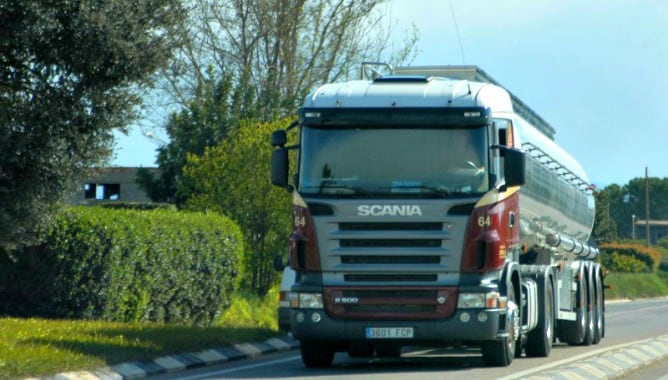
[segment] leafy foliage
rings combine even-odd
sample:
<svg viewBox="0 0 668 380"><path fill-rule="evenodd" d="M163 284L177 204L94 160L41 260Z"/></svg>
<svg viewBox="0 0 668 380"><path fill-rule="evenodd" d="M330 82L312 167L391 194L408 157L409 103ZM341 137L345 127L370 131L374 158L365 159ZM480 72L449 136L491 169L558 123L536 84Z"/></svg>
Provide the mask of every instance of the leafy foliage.
<svg viewBox="0 0 668 380"><path fill-rule="evenodd" d="M646 182L645 178L635 178L622 186L615 184L606 187L597 194L597 207L601 207L601 204L607 204L609 208L607 212L609 218L615 221L617 225L617 235L621 238L632 238L633 234L632 222L634 214L637 220L643 220L647 219L646 212ZM649 196L650 220L668 220L668 178L655 178L650 177L647 182L649 186ZM635 236L638 238L643 238L643 236ZM594 236L598 239L598 235Z"/></svg>
<svg viewBox="0 0 668 380"><path fill-rule="evenodd" d="M148 172L142 172L138 182L149 192L152 200L174 202L179 205L186 201L185 194L178 194L187 154L201 155L206 147L218 145L242 118L270 122L294 113L306 95L323 83L353 78L364 61L385 61L400 64L411 59L415 54L416 31L407 32L403 46L396 48L389 44L391 28L385 26L384 0L315 0L237 0L231 1L197 0L190 3L189 19L182 28L169 36L180 48L168 67L159 76L160 97L179 107L168 119L165 126L170 142L160 148L157 161L162 171L160 178L155 178Z"/></svg>
<svg viewBox="0 0 668 380"><path fill-rule="evenodd" d="M656 247L659 251L661 255L661 259L660 268L661 270L668 271L668 235L660 240L659 241Z"/></svg>
<svg viewBox="0 0 668 380"><path fill-rule="evenodd" d="M620 242L618 243L608 243L600 245L601 253L601 262L609 270L621 272L656 272L661 260L660 252L654 248L635 243L628 243Z"/></svg>
<svg viewBox="0 0 668 380"><path fill-rule="evenodd" d="M172 202L180 205L185 199L177 194L177 188L182 178L182 170L185 165L188 154L202 155L206 147L217 145L227 136L229 130L233 129L239 123L240 111L236 106L234 100L238 96L229 76L221 80L217 81L213 78L209 81L202 82L197 91L196 97L189 101L186 108L170 116L166 128L170 138L170 142L158 148L158 154L157 161L160 165L161 173L159 178L154 177L151 172L145 169L139 171L137 181L147 192L153 201L164 202Z"/></svg>
<svg viewBox="0 0 668 380"><path fill-rule="evenodd" d="M179 41L179 50L168 69L162 72L163 88L173 101L182 105L187 104L203 83L211 79L211 72L217 78L230 77L238 91L234 101L244 117L267 121L290 114L299 106L304 95L323 83L349 79L356 74L363 61L384 61L399 64L409 60L415 55L416 30L402 31L405 38L403 46L395 47L390 44L391 25L386 18L385 0L235 0L231 1L195 0L192 4L188 21L181 30L170 37Z"/></svg>
<svg viewBox="0 0 668 380"><path fill-rule="evenodd" d="M20 315L96 319L125 322L145 321L189 324L210 324L216 320L220 311L229 305L237 264L242 256L243 238L237 226L222 216L160 210L144 211L80 207L65 210L46 233L43 245L25 248L16 262L2 262L5 271L0 282L1 312Z"/></svg>
<svg viewBox="0 0 668 380"><path fill-rule="evenodd" d="M74 1L4 0L0 6L0 246L9 249L34 240L35 227L47 223L56 203L85 169L110 157L113 140L112 129L122 128L133 119L135 107L139 104L138 89L159 67L167 63L173 42L165 38L169 30L177 24L184 13L178 0L115 0L102 2L89 0Z"/></svg>
<svg viewBox="0 0 668 380"><path fill-rule="evenodd" d="M223 311L215 324L219 326L245 328L252 326L259 328L264 328L275 331L278 331L278 317L277 313L278 291L278 285L274 285L266 294L260 297L250 292L242 290L236 291L232 296L231 306Z"/></svg>
<svg viewBox="0 0 668 380"><path fill-rule="evenodd" d="M188 163L184 169L184 185L180 190L188 200L186 207L193 210L220 212L232 218L242 229L248 250L244 260L241 279L244 288L249 289L259 294L264 294L274 281L275 271L272 266L272 257L277 254L287 256L287 240L290 230L290 198L285 192L271 185L269 178L272 147L269 143L272 131L289 125L289 120L285 119L272 123L260 123L246 120L217 146L208 148L202 156L188 155Z"/></svg>
<svg viewBox="0 0 668 380"><path fill-rule="evenodd" d="M611 212L610 210L611 206L608 193L606 192L594 192L596 208L595 222L593 228L592 235L598 244L607 243L617 240L617 223L611 216Z"/></svg>

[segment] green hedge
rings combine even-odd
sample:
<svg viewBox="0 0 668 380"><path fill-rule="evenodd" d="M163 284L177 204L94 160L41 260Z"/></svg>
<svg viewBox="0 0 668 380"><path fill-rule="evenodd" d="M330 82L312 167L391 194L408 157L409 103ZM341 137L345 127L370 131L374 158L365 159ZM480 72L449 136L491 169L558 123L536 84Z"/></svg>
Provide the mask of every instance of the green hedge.
<svg viewBox="0 0 668 380"><path fill-rule="evenodd" d="M660 253L654 248L634 243L605 243L600 246L601 254L601 262L606 268L613 271L633 273L642 272L656 272L659 266L661 259Z"/></svg>
<svg viewBox="0 0 668 380"><path fill-rule="evenodd" d="M203 325L212 323L223 309L229 306L237 266L243 252L241 231L233 222L223 216L160 210L145 211L92 207L67 208L52 225L42 246L28 248L14 255L15 260L6 260L12 267L3 277L5 281L0 290L10 302L1 306L5 313L55 317L100 319L124 322L145 321Z"/></svg>

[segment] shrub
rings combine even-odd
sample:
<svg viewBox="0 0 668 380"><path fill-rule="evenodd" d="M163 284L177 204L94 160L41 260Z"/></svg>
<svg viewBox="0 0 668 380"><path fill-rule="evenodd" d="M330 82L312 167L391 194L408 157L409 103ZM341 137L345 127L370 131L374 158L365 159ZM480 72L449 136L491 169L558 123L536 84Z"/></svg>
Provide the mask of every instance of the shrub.
<svg viewBox="0 0 668 380"><path fill-rule="evenodd" d="M278 317L277 313L279 285L274 285L264 296L260 296L246 289L235 292L232 296L231 306L223 312L216 322L216 325L241 328L251 326L273 330L278 330Z"/></svg>
<svg viewBox="0 0 668 380"><path fill-rule="evenodd" d="M621 272L655 272L659 266L661 259L660 253L654 248L635 243L605 243L600 246L601 254L601 262L609 270Z"/></svg>
<svg viewBox="0 0 668 380"><path fill-rule="evenodd" d="M243 232L247 247L252 247L244 258L240 275L241 286L262 296L278 281L277 274L272 265L272 258L278 254L287 257L292 210L291 198L286 191L272 185L268 179L273 148L269 143L272 132L289 124L289 118L270 123L260 123L245 119L230 135L218 145L206 149L202 156L189 155L187 164L184 168L180 194L189 199L185 206L189 209L199 211L208 210L224 213L237 222Z"/></svg>
<svg viewBox="0 0 668 380"><path fill-rule="evenodd" d="M14 283L0 288L13 296L5 313L37 315L47 317L90 318L124 322L146 321L191 324L211 324L225 307L229 306L237 266L242 255L243 239L237 226L223 216L160 210L142 211L127 209L107 209L95 207L77 207L64 210L46 233L44 242L39 246L25 249L13 263L12 278Z"/></svg>

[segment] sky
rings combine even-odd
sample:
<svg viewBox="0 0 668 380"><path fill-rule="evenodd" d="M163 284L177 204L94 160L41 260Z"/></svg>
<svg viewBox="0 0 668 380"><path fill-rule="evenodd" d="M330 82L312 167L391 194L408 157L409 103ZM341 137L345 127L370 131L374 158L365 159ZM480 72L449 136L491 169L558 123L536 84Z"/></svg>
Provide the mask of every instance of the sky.
<svg viewBox="0 0 668 380"><path fill-rule="evenodd" d="M591 183L601 188L614 183L622 185L634 178L644 177L646 166L650 177L668 178L668 0L391 0L387 7L393 38L401 42L403 32L415 24L419 31L418 54L410 65L476 65L517 96L556 129L555 140L583 166ZM118 135L116 157L111 164L116 166L155 166L155 150L161 142L144 136L138 127L127 136Z"/></svg>

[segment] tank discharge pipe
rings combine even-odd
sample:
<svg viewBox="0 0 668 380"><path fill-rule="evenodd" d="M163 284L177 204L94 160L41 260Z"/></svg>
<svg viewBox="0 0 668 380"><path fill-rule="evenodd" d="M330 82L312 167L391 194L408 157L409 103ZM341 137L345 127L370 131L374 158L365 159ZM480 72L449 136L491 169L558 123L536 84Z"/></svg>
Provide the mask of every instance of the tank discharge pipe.
<svg viewBox="0 0 668 380"><path fill-rule="evenodd" d="M599 253L598 249L585 244L577 240L567 237L562 236L558 234L551 234L546 236L546 241L550 246L555 247L560 247L566 252L571 253L583 259L593 259L597 257Z"/></svg>

